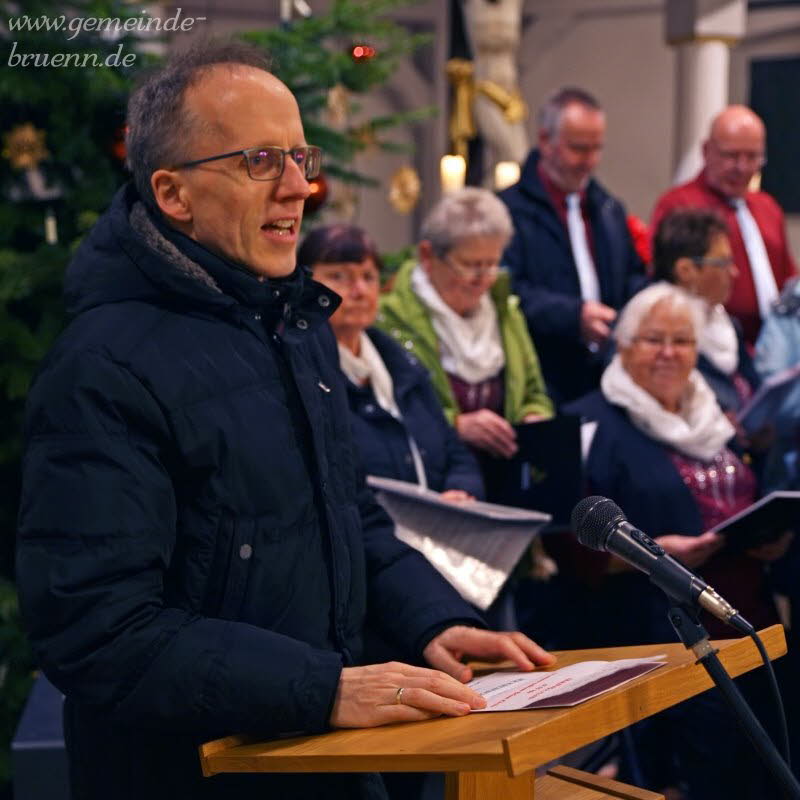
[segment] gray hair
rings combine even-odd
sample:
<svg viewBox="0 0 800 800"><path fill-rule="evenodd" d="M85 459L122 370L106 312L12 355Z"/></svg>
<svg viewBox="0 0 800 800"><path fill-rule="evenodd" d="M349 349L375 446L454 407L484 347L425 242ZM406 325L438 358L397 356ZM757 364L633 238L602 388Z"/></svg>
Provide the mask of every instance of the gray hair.
<svg viewBox="0 0 800 800"><path fill-rule="evenodd" d="M201 40L175 55L163 66L147 75L130 97L127 109L128 132L126 136L127 162L140 196L153 207L157 207L150 183L153 172L161 168L167 168L187 160L186 144L210 126L208 122L189 112L184 106L185 92L200 80L210 68L217 65L246 66L269 72L269 62L264 52L256 47L242 42Z"/></svg>
<svg viewBox="0 0 800 800"><path fill-rule="evenodd" d="M443 197L428 214L422 225L420 239L429 241L436 256L441 259L455 246L458 241L468 237L487 236L500 236L507 244L513 233L513 224L507 208L503 202L488 190L475 187L465 187Z"/></svg>
<svg viewBox="0 0 800 800"><path fill-rule="evenodd" d="M673 311L687 313L691 322L695 338L699 337L705 325L705 315L703 303L680 287L666 282L658 282L647 287L632 297L621 311L614 332L614 339L620 347L630 346L637 334L643 321L658 304L665 303Z"/></svg>
<svg viewBox="0 0 800 800"><path fill-rule="evenodd" d="M595 97L581 88L568 86L557 89L548 95L538 112L538 128L552 137L558 133L563 111L569 105L575 103L596 111L603 111L602 107Z"/></svg>

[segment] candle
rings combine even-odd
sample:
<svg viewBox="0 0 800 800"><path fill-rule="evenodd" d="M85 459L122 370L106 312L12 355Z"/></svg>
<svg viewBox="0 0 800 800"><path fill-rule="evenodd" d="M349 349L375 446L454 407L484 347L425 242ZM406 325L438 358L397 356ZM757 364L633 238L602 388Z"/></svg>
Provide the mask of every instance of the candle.
<svg viewBox="0 0 800 800"><path fill-rule="evenodd" d="M464 186L466 171L466 162L462 155L446 155L441 158L440 167L441 183L443 192L448 193L456 191Z"/></svg>
<svg viewBox="0 0 800 800"><path fill-rule="evenodd" d="M495 164L494 177L495 190L500 191L518 182L520 177L520 167L518 163L513 161L502 161Z"/></svg>
<svg viewBox="0 0 800 800"><path fill-rule="evenodd" d="M55 214L51 208L47 208L45 216L45 221L44 225L45 231L45 240L47 244L54 245L58 243L57 222Z"/></svg>

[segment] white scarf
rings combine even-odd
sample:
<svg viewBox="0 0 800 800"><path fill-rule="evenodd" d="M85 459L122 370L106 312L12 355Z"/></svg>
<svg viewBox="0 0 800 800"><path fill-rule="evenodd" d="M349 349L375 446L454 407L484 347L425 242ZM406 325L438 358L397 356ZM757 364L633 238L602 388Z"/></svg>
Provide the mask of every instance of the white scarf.
<svg viewBox="0 0 800 800"><path fill-rule="evenodd" d="M609 402L625 408L633 425L650 437L668 445L688 456L705 461L711 460L735 434L735 429L720 409L713 392L697 370L691 371L678 414L667 411L649 392L634 382L621 363L621 356L617 354L603 373L601 384L602 393Z"/></svg>
<svg viewBox="0 0 800 800"><path fill-rule="evenodd" d="M446 373L455 375L468 383L475 384L496 376L505 365L505 359L495 306L487 292L481 298L477 309L466 316L461 316L447 305L436 290L422 267L418 264L411 275L411 288L429 312L434 330L438 339L442 365Z"/></svg>
<svg viewBox="0 0 800 800"><path fill-rule="evenodd" d="M370 385L380 407L397 419L401 419L402 415L395 401L392 379L380 355L366 332L362 331L360 335L360 355L356 355L346 347L338 343L340 366L345 375L357 386Z"/></svg>
<svg viewBox="0 0 800 800"><path fill-rule="evenodd" d="M402 415L394 397L393 381L380 354L365 331L360 333L360 355L356 355L346 347L337 341L342 372L349 380L358 386L369 384L379 406L396 419L402 422ZM427 481L425 469L421 454L417 444L406 427L408 443L419 485L427 489Z"/></svg>
<svg viewBox="0 0 800 800"><path fill-rule="evenodd" d="M699 336L698 347L699 352L703 355L722 373L729 376L734 374L738 368L738 340L734 326L727 312L721 304L710 306L704 303L707 312L706 323Z"/></svg>

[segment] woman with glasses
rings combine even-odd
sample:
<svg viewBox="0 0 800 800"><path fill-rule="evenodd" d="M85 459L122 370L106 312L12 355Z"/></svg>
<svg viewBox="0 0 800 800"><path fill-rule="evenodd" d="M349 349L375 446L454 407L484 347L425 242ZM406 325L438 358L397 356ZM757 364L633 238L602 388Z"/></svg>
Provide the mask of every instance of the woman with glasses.
<svg viewBox="0 0 800 800"><path fill-rule="evenodd" d="M500 267L500 257L512 234L512 223L505 205L489 191L470 186L445 196L429 214L422 227L417 262L406 263L397 274L392 291L383 297L377 323L427 368L445 415L465 442L496 457L511 457L517 450L515 431L511 425L551 417L554 410L545 390L538 359L516 296L511 294L509 276Z"/></svg>
<svg viewBox="0 0 800 800"><path fill-rule="evenodd" d="M682 287L702 302L704 323L698 341L698 368L714 392L721 407L732 417L752 395L758 387L760 380L744 342L740 324L730 316L723 306L729 299L738 270L734 262L726 224L715 212L696 209L672 211L662 219L655 234L653 245L654 278Z"/></svg>
<svg viewBox="0 0 800 800"><path fill-rule="evenodd" d="M585 466L587 493L608 496L619 505L632 525L650 535L665 551L699 574L759 629L779 620L768 588L766 565L787 550L791 533L774 543L739 552L726 548L723 536L710 529L754 502L758 495L755 475L729 446L736 431L718 405L714 393L696 368L706 317L706 305L680 288L661 281L636 294L621 312L614 334L618 351L603 374L600 388L564 409L596 424ZM688 784L690 798L749 798L770 796L747 755L747 742L728 735L733 724L714 697L679 707L639 730L642 759L649 788L660 790L681 780ZM666 595L631 567L614 556L564 544L559 566L574 580L572 617L583 623L572 632L586 647L674 641ZM712 637L735 637L734 631L704 613L702 621ZM727 762L718 750L727 749ZM678 754L679 764L672 763L673 754ZM651 756L664 756L656 763Z"/></svg>
<svg viewBox="0 0 800 800"><path fill-rule="evenodd" d="M427 373L414 356L399 346L388 336L372 327L378 310L381 262L376 246L363 230L353 225L336 224L316 228L308 234L298 251L298 263L312 269L314 279L324 284L341 296L342 302L330 319L338 345L341 369L345 376L351 416L351 425L364 467L369 474L417 483L442 493L445 499L455 501L483 497L483 483L475 459L458 438L442 414Z"/></svg>
<svg viewBox="0 0 800 800"><path fill-rule="evenodd" d="M624 308L614 333L618 351L602 376L600 389L568 406L569 412L598 423L585 465L589 493L610 496L634 523L690 568L702 567L704 577L722 594L759 627L775 619L773 607L760 604L760 588L764 585L762 553L732 555L723 551L724 539L708 530L749 505L758 497L754 473L728 446L736 431L721 409L712 390L696 367L706 319L706 305L680 288L661 281L636 294ZM633 626L618 644L640 641L643 631L655 640L672 637L661 602L656 604L654 619L644 605L622 617ZM729 632L710 619L707 626L716 636ZM608 573L618 572L621 565L607 560ZM731 581L731 565L742 580ZM619 636L624 626L616 625L612 633ZM644 583L640 591L650 594Z"/></svg>

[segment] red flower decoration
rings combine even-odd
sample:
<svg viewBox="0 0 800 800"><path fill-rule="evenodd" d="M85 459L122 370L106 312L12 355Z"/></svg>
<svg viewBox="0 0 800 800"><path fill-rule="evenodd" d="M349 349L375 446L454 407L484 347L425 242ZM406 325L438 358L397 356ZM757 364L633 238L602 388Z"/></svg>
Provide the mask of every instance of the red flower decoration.
<svg viewBox="0 0 800 800"><path fill-rule="evenodd" d="M652 255L650 233L648 226L638 217L632 214L627 216L627 226L633 242L634 248L637 254L649 270L652 260Z"/></svg>

